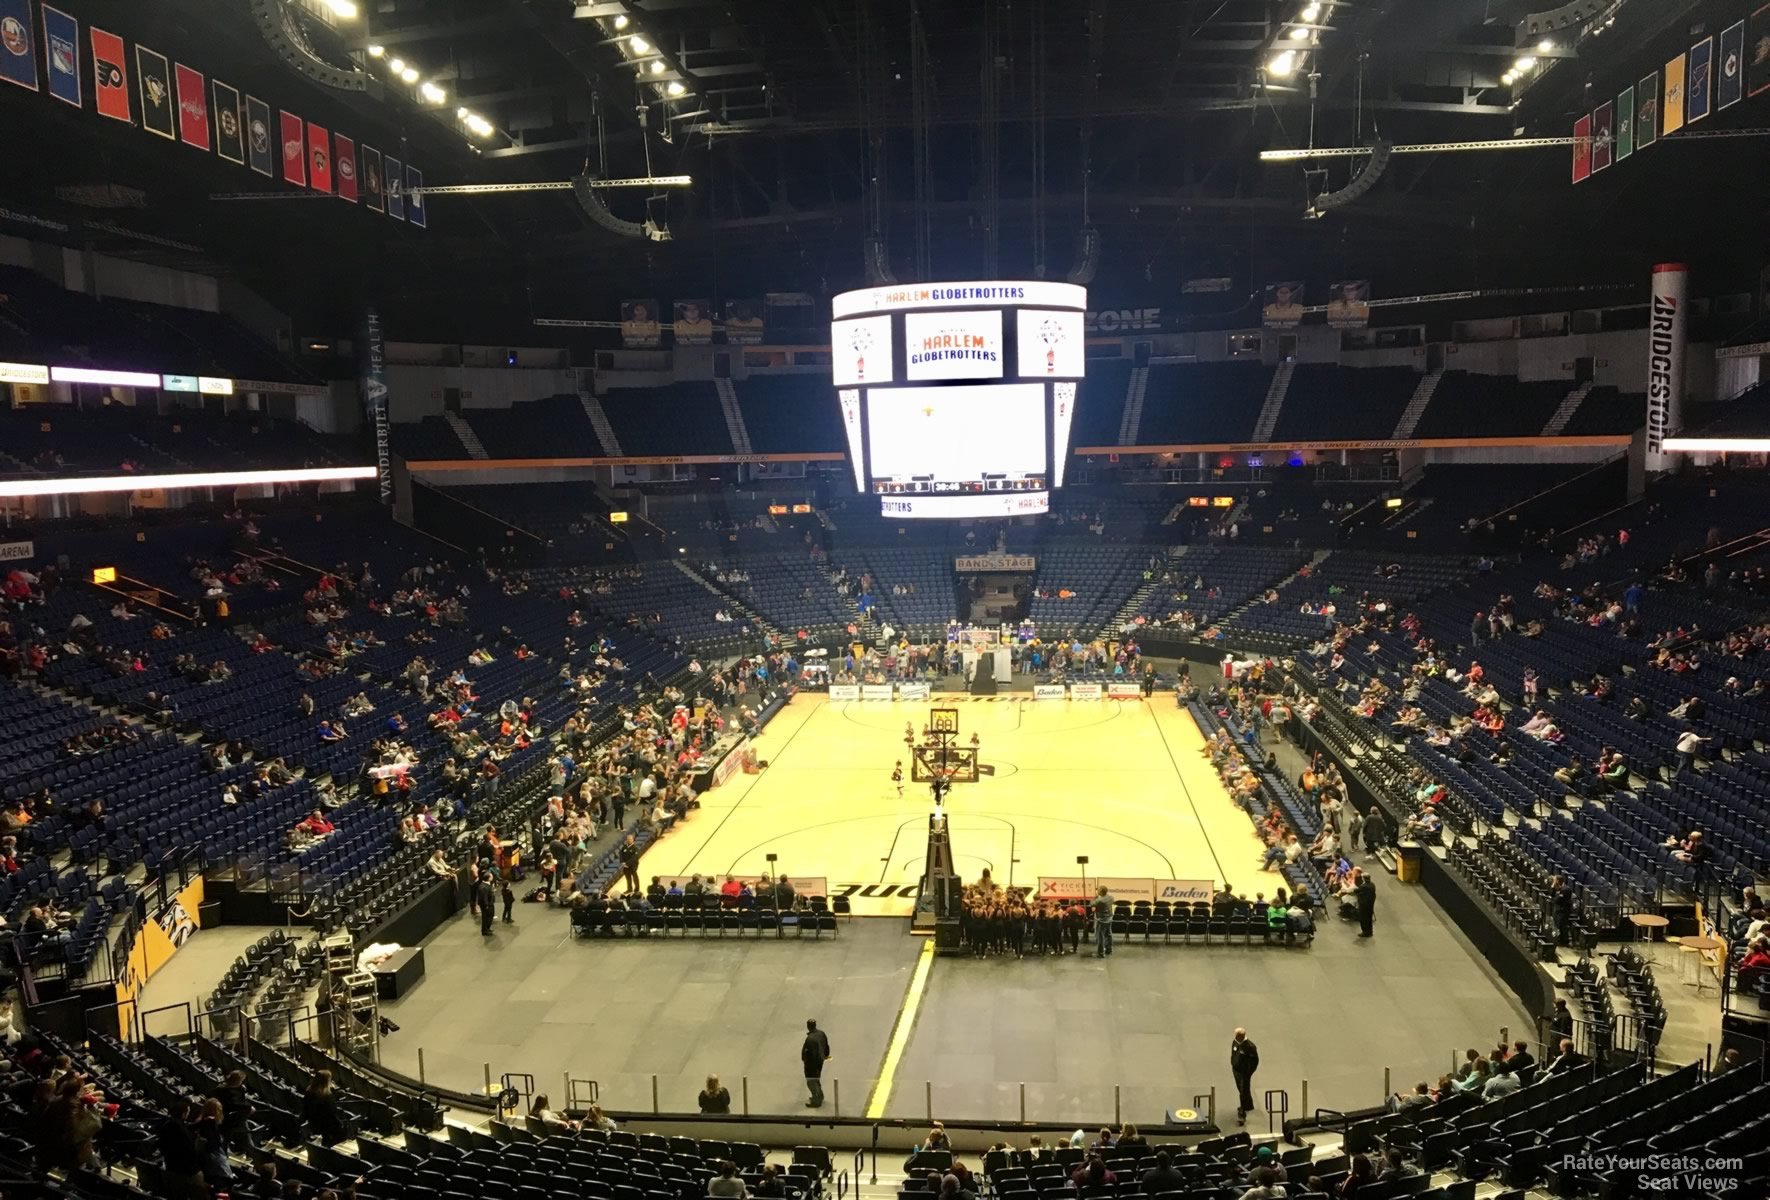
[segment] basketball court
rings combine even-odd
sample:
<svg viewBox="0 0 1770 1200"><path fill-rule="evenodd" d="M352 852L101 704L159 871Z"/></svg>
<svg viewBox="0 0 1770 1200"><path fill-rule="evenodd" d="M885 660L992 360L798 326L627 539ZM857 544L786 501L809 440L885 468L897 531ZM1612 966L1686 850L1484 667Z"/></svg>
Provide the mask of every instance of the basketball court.
<svg viewBox="0 0 1770 1200"><path fill-rule="evenodd" d="M820 694L799 694L755 743L758 758L771 764L757 775L739 774L702 796L702 805L643 856L641 875L785 875L826 879L832 895L848 894L857 915L909 916L923 867L931 802L928 784L911 783L906 724L921 733L933 708L957 708L962 745L977 735L982 778L952 786L946 812L956 867L967 883L987 868L1000 885L1036 888L1039 876L1227 881L1239 891L1269 891L1281 881L1259 869L1262 846L1245 814L1231 802L1202 751L1204 740L1190 715L1165 696L1151 701L1036 701L1026 693L984 698L936 695L928 702L832 702ZM901 760L905 776L901 798L890 776Z"/></svg>

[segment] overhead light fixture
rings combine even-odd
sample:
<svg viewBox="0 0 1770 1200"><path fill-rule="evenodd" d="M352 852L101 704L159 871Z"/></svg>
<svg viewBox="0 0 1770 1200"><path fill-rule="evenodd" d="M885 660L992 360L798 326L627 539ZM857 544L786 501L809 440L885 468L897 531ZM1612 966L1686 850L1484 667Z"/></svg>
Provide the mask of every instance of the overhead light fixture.
<svg viewBox="0 0 1770 1200"><path fill-rule="evenodd" d="M445 90L433 81L425 81L420 88L422 97L429 103L442 104L446 97Z"/></svg>
<svg viewBox="0 0 1770 1200"><path fill-rule="evenodd" d="M1526 56L1517 60L1514 69L1520 73L1526 72L1535 67L1537 63L1537 59L1532 56Z"/></svg>
<svg viewBox="0 0 1770 1200"><path fill-rule="evenodd" d="M1509 71L1500 77L1502 84L1509 86L1514 82L1517 76L1515 71Z"/></svg>
<svg viewBox="0 0 1770 1200"><path fill-rule="evenodd" d="M379 44L372 44L367 47L367 52L370 57L378 59L382 57L385 53L384 47Z"/></svg>
<svg viewBox="0 0 1770 1200"><path fill-rule="evenodd" d="M406 67L405 61L397 56L390 60L389 65L391 71L397 75L403 73Z"/></svg>
<svg viewBox="0 0 1770 1200"><path fill-rule="evenodd" d="M630 23L629 17L624 14L617 14L613 19L613 28L618 31L625 30Z"/></svg>
<svg viewBox="0 0 1770 1200"><path fill-rule="evenodd" d="M482 138L489 137L493 132L493 126L483 117L475 113L470 112L464 120L469 130L476 136Z"/></svg>
<svg viewBox="0 0 1770 1200"><path fill-rule="evenodd" d="M334 15L344 20L354 20L358 15L357 5L350 0L326 0L327 6Z"/></svg>
<svg viewBox="0 0 1770 1200"><path fill-rule="evenodd" d="M1547 54L1553 52L1555 48L1554 42L1551 39L1545 38L1537 44L1537 49L1539 53Z"/></svg>
<svg viewBox="0 0 1770 1200"><path fill-rule="evenodd" d="M419 78L419 73L416 68L408 65L400 74L401 79L408 84L415 84Z"/></svg>
<svg viewBox="0 0 1770 1200"><path fill-rule="evenodd" d="M1290 39L1294 41L1302 41L1307 39L1310 35L1310 30L1304 26L1299 25L1291 28L1289 35Z"/></svg>
<svg viewBox="0 0 1770 1200"><path fill-rule="evenodd" d="M1296 66L1296 55L1294 51L1285 50L1274 57L1269 64L1269 70L1271 74L1282 77L1290 75Z"/></svg>
<svg viewBox="0 0 1770 1200"><path fill-rule="evenodd" d="M642 36L634 35L629 40L629 46L634 53L642 55L649 53L651 50L651 46Z"/></svg>
<svg viewBox="0 0 1770 1200"><path fill-rule="evenodd" d="M1302 10L1301 19L1306 23L1313 23L1318 20L1321 14L1321 4L1316 2L1311 2Z"/></svg>
<svg viewBox="0 0 1770 1200"><path fill-rule="evenodd" d="M456 113L458 119L465 120L470 114L470 110L463 106L457 108Z"/></svg>
<svg viewBox="0 0 1770 1200"><path fill-rule="evenodd" d="M659 75L665 72L665 65L661 59L653 59L650 65L650 70L653 75Z"/></svg>
<svg viewBox="0 0 1770 1200"><path fill-rule="evenodd" d="M668 85L666 90L670 96L681 96L686 90L683 84L678 81L671 81Z"/></svg>

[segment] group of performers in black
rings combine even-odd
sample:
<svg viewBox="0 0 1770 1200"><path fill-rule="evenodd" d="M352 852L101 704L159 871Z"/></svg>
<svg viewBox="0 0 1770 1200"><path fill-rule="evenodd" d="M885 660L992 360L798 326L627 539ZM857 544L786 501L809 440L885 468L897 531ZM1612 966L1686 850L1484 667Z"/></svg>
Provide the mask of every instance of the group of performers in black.
<svg viewBox="0 0 1770 1200"><path fill-rule="evenodd" d="M961 936L967 951L975 957L998 956L1020 958L1031 955L1077 953L1089 920L1083 903L1028 899L1026 888L1002 889L994 883L986 871L978 882L965 886L962 897Z"/></svg>

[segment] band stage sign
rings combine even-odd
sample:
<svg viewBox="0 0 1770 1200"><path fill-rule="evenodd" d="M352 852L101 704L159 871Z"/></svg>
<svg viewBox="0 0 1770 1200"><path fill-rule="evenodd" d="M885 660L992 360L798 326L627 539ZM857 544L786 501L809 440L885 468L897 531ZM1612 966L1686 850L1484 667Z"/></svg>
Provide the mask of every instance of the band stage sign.
<svg viewBox="0 0 1770 1200"><path fill-rule="evenodd" d="M954 559L955 570L960 573L988 573L993 572L1016 573L1030 573L1036 570L1036 557L1031 555L985 554L986 555L963 556Z"/></svg>

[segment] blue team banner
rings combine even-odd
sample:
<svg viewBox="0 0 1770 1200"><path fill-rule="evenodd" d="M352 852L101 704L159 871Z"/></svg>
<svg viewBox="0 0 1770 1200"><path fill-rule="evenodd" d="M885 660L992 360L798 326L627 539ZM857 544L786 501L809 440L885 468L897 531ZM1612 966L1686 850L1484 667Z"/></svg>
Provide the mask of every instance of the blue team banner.
<svg viewBox="0 0 1770 1200"><path fill-rule="evenodd" d="M419 228L425 228L427 224L427 216L423 187L423 175L416 167L406 164L406 200L407 220Z"/></svg>
<svg viewBox="0 0 1770 1200"><path fill-rule="evenodd" d="M1716 78L1716 110L1723 110L1740 101L1744 94L1745 66L1745 23L1742 19L1723 31L1719 40L1720 63Z"/></svg>
<svg viewBox="0 0 1770 1200"><path fill-rule="evenodd" d="M77 107L83 106L82 82L79 68L78 23L74 17L46 4L42 8L45 52L48 71L48 88L52 96Z"/></svg>
<svg viewBox="0 0 1770 1200"><path fill-rule="evenodd" d="M1707 117L1711 109L1712 81L1713 37L1709 37L1694 45L1689 52L1686 88L1686 124L1692 124Z"/></svg>
<svg viewBox="0 0 1770 1200"><path fill-rule="evenodd" d="M0 79L33 91L39 90L35 31L33 27L31 0L0 0Z"/></svg>
<svg viewBox="0 0 1770 1200"><path fill-rule="evenodd" d="M405 219L404 182L404 173L401 161L389 155L384 155L384 168L383 172L386 210L386 214L397 219Z"/></svg>

